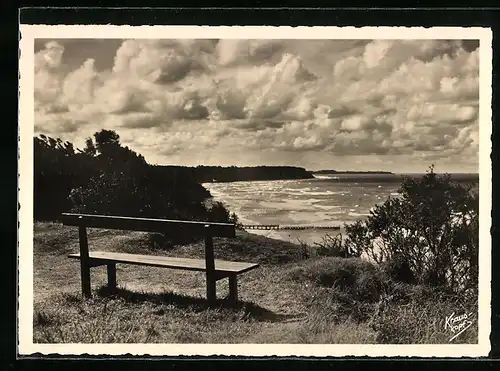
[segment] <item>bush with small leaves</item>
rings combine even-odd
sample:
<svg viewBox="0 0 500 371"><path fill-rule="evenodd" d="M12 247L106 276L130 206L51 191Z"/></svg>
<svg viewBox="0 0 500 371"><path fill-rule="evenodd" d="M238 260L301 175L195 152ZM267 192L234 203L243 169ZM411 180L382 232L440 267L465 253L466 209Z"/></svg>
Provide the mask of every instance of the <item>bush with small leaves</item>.
<svg viewBox="0 0 500 371"><path fill-rule="evenodd" d="M356 255L363 255L376 262L385 264L387 271L396 280L451 288L454 292L473 297L477 296L478 274L478 197L473 184L468 185L454 182L449 174L437 175L432 167L424 177L406 177L399 190L401 196L397 198L389 198L381 205L375 206L368 218L346 226L347 238L345 242L348 249Z"/></svg>

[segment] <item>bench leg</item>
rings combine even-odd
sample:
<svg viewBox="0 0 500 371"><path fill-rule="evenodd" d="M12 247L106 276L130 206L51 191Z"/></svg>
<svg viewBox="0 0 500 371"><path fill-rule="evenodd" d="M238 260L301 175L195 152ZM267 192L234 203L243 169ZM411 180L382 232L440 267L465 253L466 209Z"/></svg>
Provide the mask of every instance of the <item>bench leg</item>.
<svg viewBox="0 0 500 371"><path fill-rule="evenodd" d="M84 259L81 259L80 263L81 265L81 273L82 293L83 297L88 298L92 297L91 296L91 287L90 270L90 266L88 262Z"/></svg>
<svg viewBox="0 0 500 371"><path fill-rule="evenodd" d="M238 301L238 294L237 279L237 275L230 275L229 278L229 297L232 302L237 303Z"/></svg>
<svg viewBox="0 0 500 371"><path fill-rule="evenodd" d="M216 282L215 278L211 274L207 274L206 281L207 279L206 285L207 283L207 299L210 304L214 304L215 303L217 299L216 292Z"/></svg>
<svg viewBox="0 0 500 371"><path fill-rule="evenodd" d="M79 237L80 257L81 279L82 289L82 293L83 297L87 298L91 298L91 290L90 269L90 265L88 247L88 242L86 229L84 225L79 225Z"/></svg>
<svg viewBox="0 0 500 371"><path fill-rule="evenodd" d="M108 287L109 292L112 293L116 293L117 284L116 279L116 264L114 263L108 263L107 266Z"/></svg>
<svg viewBox="0 0 500 371"><path fill-rule="evenodd" d="M214 258L212 234L210 232L210 225L205 225L206 232L205 241L205 257L206 275L207 295L207 299L210 305L216 303L216 275Z"/></svg>

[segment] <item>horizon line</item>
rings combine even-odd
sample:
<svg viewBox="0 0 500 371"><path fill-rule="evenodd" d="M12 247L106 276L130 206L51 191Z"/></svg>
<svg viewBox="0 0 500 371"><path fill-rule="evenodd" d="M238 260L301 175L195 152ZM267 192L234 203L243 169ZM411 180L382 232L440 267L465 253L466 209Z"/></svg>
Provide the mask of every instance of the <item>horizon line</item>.
<svg viewBox="0 0 500 371"><path fill-rule="evenodd" d="M424 174L428 171L406 171L384 170L362 170L356 169L342 170L319 168L321 169L310 169L305 166L295 165L287 165L283 164L279 165L276 164L272 165L231 165L225 164L213 165L201 164L191 165L173 164L169 164L149 163L150 165L157 166L164 166L185 167L189 168L202 167L215 167L228 168L232 167L239 168L246 168L269 167L282 167L301 168L309 172L326 171L334 171L340 173L352 172L377 173L391 173L395 175L400 174ZM479 175L479 171L460 172L446 171L439 172L435 171L436 174L475 174Z"/></svg>

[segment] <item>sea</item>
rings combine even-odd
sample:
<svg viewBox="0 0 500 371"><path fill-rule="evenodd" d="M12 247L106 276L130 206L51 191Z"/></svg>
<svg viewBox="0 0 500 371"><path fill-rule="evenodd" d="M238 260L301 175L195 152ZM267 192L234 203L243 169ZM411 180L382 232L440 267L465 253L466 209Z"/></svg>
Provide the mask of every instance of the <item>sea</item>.
<svg viewBox="0 0 500 371"><path fill-rule="evenodd" d="M321 241L326 235L335 236L339 233L345 235L344 225L367 217L374 206L382 203L389 197L398 197L402 179L405 175L419 177L424 174L333 174L331 175L317 175L312 179L260 181L216 182L202 184L210 191L214 199L221 202L232 212L236 213L240 222L245 225L263 224L267 225L294 226L309 227L301 230L286 229L282 230L257 230L249 229L248 232L296 243L300 241L310 244ZM452 178L459 182L478 183L478 174L452 174ZM336 227L330 230L324 227Z"/></svg>

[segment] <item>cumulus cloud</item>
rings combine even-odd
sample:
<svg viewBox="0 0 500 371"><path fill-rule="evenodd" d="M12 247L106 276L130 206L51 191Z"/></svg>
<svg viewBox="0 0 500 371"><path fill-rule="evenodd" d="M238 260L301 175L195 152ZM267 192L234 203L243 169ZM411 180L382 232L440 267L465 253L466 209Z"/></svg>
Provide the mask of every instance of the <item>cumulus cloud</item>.
<svg viewBox="0 0 500 371"><path fill-rule="evenodd" d="M131 73L137 75L138 77L157 84L170 84L181 80L193 71L202 70L210 70L210 62L207 55L213 51L214 44L209 40L126 40L117 51L114 63L113 72L125 74Z"/></svg>
<svg viewBox="0 0 500 371"><path fill-rule="evenodd" d="M221 91L217 94L215 105L218 111L218 118L225 120L232 119L242 119L246 117L247 113L245 109L246 101L247 97L240 91L235 89L233 90L226 89ZM215 116L217 112L214 112Z"/></svg>
<svg viewBox="0 0 500 371"><path fill-rule="evenodd" d="M227 39L225 40L220 40L217 46L217 54L220 65L226 66L246 64L251 65L276 62L284 48L284 43L280 40L243 40Z"/></svg>
<svg viewBox="0 0 500 371"><path fill-rule="evenodd" d="M246 156L258 159L249 152L273 153L273 158L296 159L291 153L301 153L304 159L313 153L330 158L357 156L373 156L377 158L412 155L424 159L448 156L458 162L466 153L468 164L477 161L478 141L479 61L478 43L473 40L135 40L122 41L108 69L98 69L100 55L89 48L87 60L80 65L66 65L65 48L56 41L49 42L35 54L35 124L38 132L83 134L100 125L116 129L122 137L139 146L137 150L156 154L151 156L161 162L197 148L211 148L215 157L225 155L231 150L245 151ZM126 134L142 130L141 140Z"/></svg>
<svg viewBox="0 0 500 371"><path fill-rule="evenodd" d="M48 42L43 50L39 51L35 56L35 68L34 91L35 99L40 102L54 105L60 93L62 80L61 75L58 70L60 68L64 49L58 42Z"/></svg>
<svg viewBox="0 0 500 371"><path fill-rule="evenodd" d="M94 92L102 83L99 75L95 69L94 64L94 59L89 59L85 61L83 65L74 71L70 72L66 77L62 85L62 98L67 105L73 110L78 110L94 102L95 96Z"/></svg>

